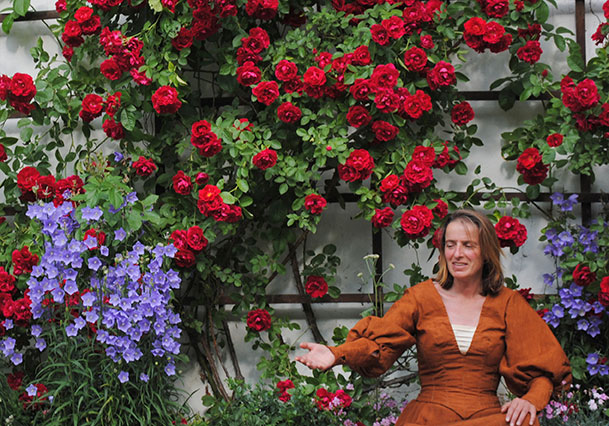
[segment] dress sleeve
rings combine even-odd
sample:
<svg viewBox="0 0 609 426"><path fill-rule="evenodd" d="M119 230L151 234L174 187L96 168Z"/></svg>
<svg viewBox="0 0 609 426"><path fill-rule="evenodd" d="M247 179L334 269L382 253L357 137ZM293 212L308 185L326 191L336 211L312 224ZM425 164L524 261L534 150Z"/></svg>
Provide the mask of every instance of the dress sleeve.
<svg viewBox="0 0 609 426"><path fill-rule="evenodd" d="M417 318L417 302L411 290L407 289L402 297L396 302L392 306L382 318L371 316L362 319L350 330L345 343L339 346L330 348L336 359L335 365L340 364L345 364L364 376L371 377L379 376L388 370L391 366L404 351L415 343L414 331Z"/></svg>
<svg viewBox="0 0 609 426"><path fill-rule="evenodd" d="M571 371L568 359L556 338L545 322L518 293L514 293L508 301L506 309L506 331L505 338L506 350L503 358L500 363L499 370L511 392L524 399L530 401L539 412L546 406L553 392L557 393L571 382Z"/></svg>

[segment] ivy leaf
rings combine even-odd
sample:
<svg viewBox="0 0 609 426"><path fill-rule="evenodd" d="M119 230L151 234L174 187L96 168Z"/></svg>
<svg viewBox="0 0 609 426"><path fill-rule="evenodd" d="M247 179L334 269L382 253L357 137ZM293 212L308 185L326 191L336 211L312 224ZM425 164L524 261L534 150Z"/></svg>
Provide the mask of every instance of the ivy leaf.
<svg viewBox="0 0 609 426"><path fill-rule="evenodd" d="M15 16L12 14L6 16L2 22L2 30L7 34L9 34L11 29L13 25Z"/></svg>
<svg viewBox="0 0 609 426"><path fill-rule="evenodd" d="M549 8L546 2L540 2L539 7L538 6L536 16L537 14L537 19L539 23L545 23L547 20L549 16Z"/></svg>
<svg viewBox="0 0 609 426"><path fill-rule="evenodd" d="M567 63L572 70L576 72L582 72L585 65L581 53L581 48L573 43L570 47L570 53L567 59Z"/></svg>
<svg viewBox="0 0 609 426"><path fill-rule="evenodd" d="M540 193L540 189L539 185L529 185L526 189L526 194L529 199L530 200L534 200L538 198Z"/></svg>
<svg viewBox="0 0 609 426"><path fill-rule="evenodd" d="M30 6L30 0L15 0L13 9L15 13L19 16L25 16Z"/></svg>

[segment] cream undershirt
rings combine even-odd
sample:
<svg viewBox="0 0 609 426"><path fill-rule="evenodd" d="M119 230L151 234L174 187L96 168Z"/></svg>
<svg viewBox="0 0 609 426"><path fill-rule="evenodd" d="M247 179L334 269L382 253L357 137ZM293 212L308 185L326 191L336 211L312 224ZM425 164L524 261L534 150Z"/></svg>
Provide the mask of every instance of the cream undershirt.
<svg viewBox="0 0 609 426"><path fill-rule="evenodd" d="M458 345L459 349L462 354L466 354L471 344L474 334L477 328L472 326L459 325L455 325L451 324L456 341Z"/></svg>

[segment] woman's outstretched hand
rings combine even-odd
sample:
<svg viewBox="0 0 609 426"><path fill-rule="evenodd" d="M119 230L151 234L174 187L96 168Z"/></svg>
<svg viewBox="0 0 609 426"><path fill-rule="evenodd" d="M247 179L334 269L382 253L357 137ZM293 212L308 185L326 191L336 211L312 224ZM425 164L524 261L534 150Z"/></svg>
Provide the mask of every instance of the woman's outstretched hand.
<svg viewBox="0 0 609 426"><path fill-rule="evenodd" d="M295 360L302 363L312 369L316 369L325 370L331 367L335 361L335 357L334 355L327 346L321 344L306 342L301 342L300 347L309 351L309 352L302 356L295 357Z"/></svg>
<svg viewBox="0 0 609 426"><path fill-rule="evenodd" d="M521 426L527 414L529 414L529 424L533 426L536 414L536 409L534 405L526 399L520 398L515 398L502 406L501 411L505 414L507 411L506 420L511 426Z"/></svg>

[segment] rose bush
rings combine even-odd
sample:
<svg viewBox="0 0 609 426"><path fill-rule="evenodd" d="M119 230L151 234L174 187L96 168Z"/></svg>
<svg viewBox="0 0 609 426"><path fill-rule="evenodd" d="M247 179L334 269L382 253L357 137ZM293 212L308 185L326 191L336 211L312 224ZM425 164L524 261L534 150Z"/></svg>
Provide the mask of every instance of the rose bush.
<svg viewBox="0 0 609 426"><path fill-rule="evenodd" d="M456 82L468 80L458 59L465 49L471 57L488 50L490 55L508 50L511 75L502 81L501 105L506 106L516 95L524 99L552 83L539 76L548 71L537 41L542 36L553 39L561 49L568 41L548 23L548 6L545 1L353 2L201 1L90 0L55 3L59 19L49 26L61 43L63 57L51 57L40 43L31 50L39 75L0 76L0 124L16 111L21 112L19 139L0 131L2 184L7 206L14 208L14 222L0 224L2 236L0 260L16 281L3 286L19 288L17 312L22 321L27 315L26 284L34 268L33 229L17 229L33 202L68 200L66 190L114 215L135 202L110 184L127 184L141 195L156 194L159 202L141 207L124 218L134 233L143 231L156 243L170 243L177 249L172 260L183 284L175 302L184 331L216 398L229 398L218 373L225 348L232 346L226 299L233 302L231 314L241 318L247 328L246 340L266 352L258 364L265 378L297 379L296 367L288 358L291 345L283 340L281 331L298 327L288 319L277 317L265 297L268 284L286 271L288 261L301 294L339 296L334 277L340 262L331 246L312 252L306 245L308 234L315 231L331 199L343 203L344 189L355 194L361 215L375 227L390 230L400 245L432 245L432 236L449 209L473 203L469 187L463 200L434 184L444 174L466 174L469 150L483 143L476 136L475 111L459 94ZM502 201L484 204L499 226L498 234L515 250L527 237L511 216L526 216L526 209ZM588 111L603 108L589 81L574 75L575 81L565 80L565 99L580 119ZM547 183L548 144L521 158L524 181ZM116 241L109 228L91 226L85 257L97 256L106 241ZM3 24L5 31L23 11L16 7ZM314 384L339 389L328 374ZM572 133L560 131L566 138L556 149L573 145ZM411 279L421 278L419 265L410 269ZM228 350L235 373L240 370L237 358ZM114 379L130 384L134 377L123 374ZM525 148L511 153L505 157L519 157ZM309 277L323 277L323 281L305 282ZM577 64L575 50L571 62Z"/></svg>

